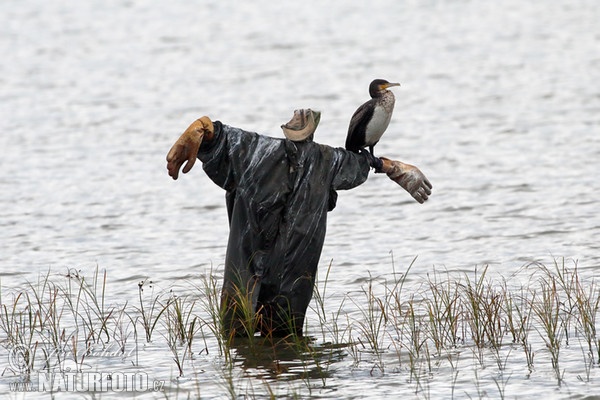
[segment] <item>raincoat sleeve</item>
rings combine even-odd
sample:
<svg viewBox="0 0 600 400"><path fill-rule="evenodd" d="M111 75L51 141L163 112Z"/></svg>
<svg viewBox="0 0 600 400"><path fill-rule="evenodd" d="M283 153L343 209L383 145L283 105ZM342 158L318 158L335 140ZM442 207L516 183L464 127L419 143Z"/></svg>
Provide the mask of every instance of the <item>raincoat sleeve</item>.
<svg viewBox="0 0 600 400"><path fill-rule="evenodd" d="M202 143L197 157L202 161L204 171L214 183L229 192L235 190L237 186L240 173L243 167L244 153L250 152L257 138L256 134L244 131L224 125L218 121L214 121L214 137L210 142Z"/></svg>
<svg viewBox="0 0 600 400"><path fill-rule="evenodd" d="M334 151L334 159L335 159L333 171L332 190L346 190L351 189L360 185L366 181L370 168L370 164L368 158L365 154L359 154L340 148L336 148Z"/></svg>

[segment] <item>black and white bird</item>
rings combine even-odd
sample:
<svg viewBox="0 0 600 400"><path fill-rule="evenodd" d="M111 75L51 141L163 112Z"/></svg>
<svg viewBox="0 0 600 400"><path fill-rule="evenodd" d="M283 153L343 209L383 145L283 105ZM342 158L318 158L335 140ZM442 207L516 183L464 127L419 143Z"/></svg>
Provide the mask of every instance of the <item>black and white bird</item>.
<svg viewBox="0 0 600 400"><path fill-rule="evenodd" d="M369 92L371 99L363 104L356 110L351 119L345 146L348 151L358 152L365 147L369 147L371 154L374 158L373 149L380 139L387 128L391 119L395 102L394 94L390 91L386 89L393 86L400 86L400 83L391 83L386 80L380 79L374 79L369 86Z"/></svg>

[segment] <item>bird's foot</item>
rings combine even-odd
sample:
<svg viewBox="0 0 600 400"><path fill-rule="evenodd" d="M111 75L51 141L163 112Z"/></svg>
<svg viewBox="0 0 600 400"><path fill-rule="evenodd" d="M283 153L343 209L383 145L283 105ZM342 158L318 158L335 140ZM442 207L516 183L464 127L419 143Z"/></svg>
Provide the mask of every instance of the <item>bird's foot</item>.
<svg viewBox="0 0 600 400"><path fill-rule="evenodd" d="M373 153L364 148L360 150L363 152L368 156L369 160L370 166L374 168L376 173L378 173L382 172L383 163L381 159L374 156Z"/></svg>

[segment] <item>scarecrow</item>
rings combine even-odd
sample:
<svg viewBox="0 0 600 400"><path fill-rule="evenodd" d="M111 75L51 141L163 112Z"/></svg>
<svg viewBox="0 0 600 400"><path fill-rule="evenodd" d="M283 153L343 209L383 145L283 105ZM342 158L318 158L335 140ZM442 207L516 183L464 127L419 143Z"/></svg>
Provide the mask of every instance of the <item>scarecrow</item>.
<svg viewBox="0 0 600 400"><path fill-rule="evenodd" d="M205 172L211 180L226 191L226 203L230 229L225 262L224 279L221 297L221 310L224 331L229 335L252 335L257 331L263 335L279 337L291 334L301 336L306 311L312 296L317 268L325 237L327 214L336 206L337 190L351 189L365 182L371 168L384 173L410 193L417 202L423 203L431 193L431 185L419 168L383 157L375 158L366 150L357 153L316 143L312 140L320 119L320 113L309 109L295 111L292 119L282 127L286 139L274 138L250 132L215 121L205 116L193 122L172 147L167 156L167 169L172 179L177 179L182 165L187 161L182 173L189 172L197 159L201 160ZM248 324L248 315L252 316L253 324Z"/></svg>

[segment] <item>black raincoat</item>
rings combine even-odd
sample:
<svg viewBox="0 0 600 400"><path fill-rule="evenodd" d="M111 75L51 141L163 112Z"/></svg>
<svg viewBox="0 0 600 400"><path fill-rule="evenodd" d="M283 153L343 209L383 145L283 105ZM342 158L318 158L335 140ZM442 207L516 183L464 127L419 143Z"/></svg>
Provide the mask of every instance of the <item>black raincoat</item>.
<svg viewBox="0 0 600 400"><path fill-rule="evenodd" d="M280 336L292 333L301 335L306 310L312 296L314 281L326 231L326 213L334 208L337 195L336 190L353 188L363 183L367 178L370 167L368 156L315 143L310 139L300 142L263 136L216 122L214 139L201 145L198 156L206 173L217 185L226 190L226 199L230 228L225 265L221 307L224 318L225 331L234 334L252 334L245 323L249 309L259 322L253 328L265 334Z"/></svg>

